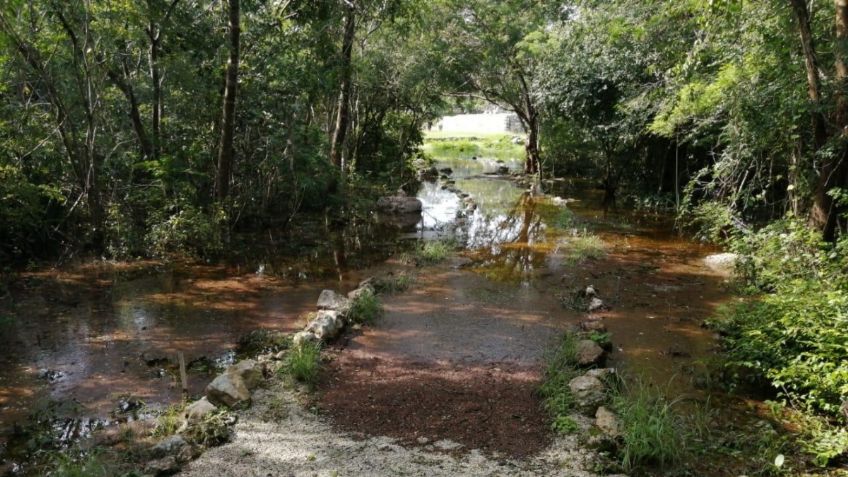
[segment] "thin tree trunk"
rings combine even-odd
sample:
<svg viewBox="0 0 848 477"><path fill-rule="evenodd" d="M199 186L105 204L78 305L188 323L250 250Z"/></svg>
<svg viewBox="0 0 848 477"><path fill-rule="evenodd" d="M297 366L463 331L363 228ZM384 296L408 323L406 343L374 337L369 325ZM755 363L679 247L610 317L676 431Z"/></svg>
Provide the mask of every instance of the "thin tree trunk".
<svg viewBox="0 0 848 477"><path fill-rule="evenodd" d="M343 158L343 148L350 121L350 103L352 76L352 53L355 31L355 6L350 2L347 7L347 12L345 18L345 27L342 50L341 85L338 103L336 122L331 144L330 158L332 164L342 170L344 169Z"/></svg>
<svg viewBox="0 0 848 477"><path fill-rule="evenodd" d="M155 23L151 20L148 33L150 40L149 57L152 92L152 114L151 129L153 137L152 152L153 159L158 159L160 155L161 120L163 108L162 103L162 81L159 66L159 53L160 33L156 27Z"/></svg>
<svg viewBox="0 0 848 477"><path fill-rule="evenodd" d="M219 200L226 199L229 194L230 178L232 172L233 158L233 148L235 121L235 112L238 78L240 35L240 21L239 0L229 0L229 23L230 51L226 74L221 131L221 135L218 159L218 170L216 178L216 193Z"/></svg>
<svg viewBox="0 0 848 477"><path fill-rule="evenodd" d="M132 86L126 78L127 72L127 67L124 63L123 68L124 73L123 76L117 72L111 69L107 70L107 75L112 82L124 95L127 101L129 108L128 114L132 123L133 129L139 142L139 147L142 157L148 160L153 158L153 150L140 114L138 101Z"/></svg>

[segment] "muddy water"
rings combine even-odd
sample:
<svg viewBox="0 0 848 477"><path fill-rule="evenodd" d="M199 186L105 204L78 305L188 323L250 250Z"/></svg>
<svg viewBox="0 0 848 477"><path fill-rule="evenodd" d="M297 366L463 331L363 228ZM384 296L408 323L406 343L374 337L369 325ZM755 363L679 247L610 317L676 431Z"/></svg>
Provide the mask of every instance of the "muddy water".
<svg viewBox="0 0 848 477"><path fill-rule="evenodd" d="M516 170L521 164L484 159L443 161L438 167L451 167L456 187L472 196L477 209L469 210L457 194L443 188L445 181L423 184L418 197L425 203L421 221L404 230L354 222L338 230L321 223L300 230L297 236L267 236L251 242L233 263L217 266L141 264L125 265L103 264L27 273L0 305L0 338L5 345L0 360L0 443L39 412L85 418L86 425L130 418L117 407L139 401L154 409L180 400L182 393L175 364L180 352L189 365L189 394L200 394L216 369L229 361L240 337L257 328L287 331L302 327L301 314L312 309L321 288L348 290L363 277L384 269L405 267L387 259L403 248L402 239L453 237L464 250L459 258L425 271L409 269L419 277L412 292L385 298L386 315L379 325L351 339L343 357L368 375L349 389L335 387L340 398L365 394L381 381L396 398L373 403L391 412L406 392L410 409L420 409L420 388L435 382L458 401L434 394L431 407L442 416L451 415L451 407L476 409L479 402L509 402L514 407L498 410L509 417L500 433L510 438L516 432L539 445L522 447L522 452L543 446L537 400L533 396L544 351L564 330L585 318L585 313L562 306L575 289L594 284L610 308L602 314L614 341L613 364L646 374L658 384L673 379L680 392L693 392L690 377L713 344L710 335L698 325L725 298L720 279L701 265L701 258L712 250L675 236L669 222L636 214L605 214L598 209L601 197L570 183L557 183L550 194L579 199L565 207L548 196L532 195L506 177L489 174L501 166ZM602 237L604 257L575 262L573 238L587 228ZM477 443L468 421L464 426L469 444ZM477 411L491 417L496 408ZM77 424L72 433L86 432ZM402 419L415 419L412 410ZM434 435L446 429L430 429Z"/></svg>
<svg viewBox="0 0 848 477"><path fill-rule="evenodd" d="M541 380L545 352L562 334L590 316L585 309L573 306L574 292L593 284L608 308L593 315L605 322L614 345L610 364L666 388L674 395L698 395L694 380L713 345L713 337L699 325L727 297L720 278L701 265L704 256L714 251L673 234L673 224L660 217L599 211L600 197L591 190L566 182L549 185L548 195L517 185L509 176L493 174L500 168L519 169L518 161L504 163L483 158L443 161L436 167L453 169L452 177L424 184L419 196L424 204L423 221L419 225L419 236L449 238L459 245L460 256L422 270L405 270L418 276L411 291L383 298L386 312L378 325L350 338L335 358L321 390L320 405L340 428L353 432L393 436L413 445L445 438L487 452L523 456L542 450L549 441L548 425L536 390Z"/></svg>

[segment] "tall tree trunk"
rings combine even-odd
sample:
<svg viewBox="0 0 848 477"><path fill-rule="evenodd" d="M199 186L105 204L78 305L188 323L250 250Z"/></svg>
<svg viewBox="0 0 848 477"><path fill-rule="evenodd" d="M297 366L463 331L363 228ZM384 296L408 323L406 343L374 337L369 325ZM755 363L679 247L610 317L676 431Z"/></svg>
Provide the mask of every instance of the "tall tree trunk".
<svg viewBox="0 0 848 477"><path fill-rule="evenodd" d="M150 40L149 55L150 75L152 90L152 114L151 129L153 137L152 150L153 159L158 159L160 155L161 122L163 106L162 105L162 84L161 73L159 67L159 55L160 33L152 19L149 25L148 35Z"/></svg>
<svg viewBox="0 0 848 477"><path fill-rule="evenodd" d="M527 141L525 147L525 165L524 169L526 174L538 174L540 167L539 144L539 118L534 104L531 95L528 83L523 75L519 72L517 75L521 85L522 91L523 113L525 125L528 135Z"/></svg>
<svg viewBox="0 0 848 477"><path fill-rule="evenodd" d="M342 49L341 81L336 120L331 144L330 159L332 164L340 169L345 168L342 161L344 144L350 121L350 103L352 76L352 53L355 31L355 6L351 1L347 6L347 12L345 18L345 26Z"/></svg>
<svg viewBox="0 0 848 477"><path fill-rule="evenodd" d="M153 158L153 148L148 137L139 109L139 104L133 88L127 77L128 69L126 63L123 64L123 75L112 69L107 70L107 75L114 85L122 92L126 99L129 107L128 113L135 133L139 143L139 147L141 154L144 159L149 160Z"/></svg>
<svg viewBox="0 0 848 477"><path fill-rule="evenodd" d="M218 170L216 178L216 195L219 200L223 200L229 195L230 177L232 172L233 158L233 146L235 122L235 111L238 79L240 34L240 21L239 0L229 0L229 23L230 53L226 73L220 144L218 154Z"/></svg>

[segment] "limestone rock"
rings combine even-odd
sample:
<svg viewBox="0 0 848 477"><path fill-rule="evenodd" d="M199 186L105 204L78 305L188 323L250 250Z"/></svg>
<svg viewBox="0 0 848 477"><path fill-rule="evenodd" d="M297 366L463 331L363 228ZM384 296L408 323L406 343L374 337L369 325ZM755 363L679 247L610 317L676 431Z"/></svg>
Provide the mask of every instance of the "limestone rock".
<svg viewBox="0 0 848 477"><path fill-rule="evenodd" d="M606 306L602 300L598 298L593 296L590 300L588 306L588 310L590 313L606 309Z"/></svg>
<svg viewBox="0 0 848 477"><path fill-rule="evenodd" d="M611 438L616 438L621 435L620 424L617 416L612 411L602 405L596 410L595 417L596 421L595 424L604 434Z"/></svg>
<svg viewBox="0 0 848 477"><path fill-rule="evenodd" d="M172 435L157 443L151 450L152 456L159 458L170 456L176 457L182 453L183 453L184 448L191 446L181 435Z"/></svg>
<svg viewBox="0 0 848 477"><path fill-rule="evenodd" d="M344 323L337 311L325 310L320 310L318 315L307 327L305 331L310 332L315 335L318 340L327 341L334 339L344 327Z"/></svg>
<svg viewBox="0 0 848 477"><path fill-rule="evenodd" d="M350 305L350 301L346 297L331 290L323 290L320 295L317 304L317 308L320 310L332 310L341 312L347 310Z"/></svg>
<svg viewBox="0 0 848 477"><path fill-rule="evenodd" d="M254 360L248 358L226 368L226 373L231 374L236 374L242 379L249 390L255 389L263 380L264 376L263 375L262 366Z"/></svg>
<svg viewBox="0 0 848 477"><path fill-rule="evenodd" d="M351 301L355 301L361 296L367 294L372 294L372 295L376 294L375 288L369 282L368 284L362 285L356 289L348 293L347 298Z"/></svg>
<svg viewBox="0 0 848 477"><path fill-rule="evenodd" d="M187 423L191 424L202 421L207 416L216 411L217 407L213 404L204 396L204 397L187 406L184 412L184 417Z"/></svg>
<svg viewBox="0 0 848 477"><path fill-rule="evenodd" d="M319 341L318 337L314 333L310 331L302 331L294 334L292 341L294 346L298 347L307 342L313 343Z"/></svg>
<svg viewBox="0 0 848 477"><path fill-rule="evenodd" d="M616 371L615 368L598 368L589 370L584 374L587 376L596 377L594 378L602 379L609 376L615 375Z"/></svg>
<svg viewBox="0 0 848 477"><path fill-rule="evenodd" d="M419 213L423 210L423 205L421 201L414 197L389 196L378 199L376 206L379 210L385 213L394 214L414 214Z"/></svg>
<svg viewBox="0 0 848 477"><path fill-rule="evenodd" d="M585 339L578 342L576 349L576 357L577 361L580 366L590 366L598 363L603 359L604 351L599 345L593 341L588 339Z"/></svg>
<svg viewBox="0 0 848 477"><path fill-rule="evenodd" d="M730 253L721 253L719 254L709 255L703 259L704 264L713 271L726 275L731 275L734 271L739 258L738 254Z"/></svg>
<svg viewBox="0 0 848 477"><path fill-rule="evenodd" d="M593 411L605 400L604 385L598 378L591 376L584 375L572 379L569 383L569 388L572 394L575 398L580 408L587 411Z"/></svg>
<svg viewBox="0 0 848 477"><path fill-rule="evenodd" d="M232 373L225 373L216 377L206 388L207 399L213 404L218 405L224 405L230 407L234 407L241 404L250 402L251 396L249 391L244 381L238 374Z"/></svg>
<svg viewBox="0 0 848 477"><path fill-rule="evenodd" d="M175 474L180 471L181 468L180 464L175 456L168 456L161 459L155 460L147 463L145 467L145 473L157 476L166 476Z"/></svg>

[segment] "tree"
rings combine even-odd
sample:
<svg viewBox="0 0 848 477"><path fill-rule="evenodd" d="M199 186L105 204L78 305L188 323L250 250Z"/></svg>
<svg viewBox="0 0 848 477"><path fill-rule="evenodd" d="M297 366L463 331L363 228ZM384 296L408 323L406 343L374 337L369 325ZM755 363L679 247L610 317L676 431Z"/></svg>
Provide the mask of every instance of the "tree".
<svg viewBox="0 0 848 477"><path fill-rule="evenodd" d="M218 154L218 170L216 178L216 194L219 200L225 200L229 194L230 182L234 158L234 149L233 145L235 129L236 100L239 76L238 72L240 55L240 9L239 0L228 0L229 10L229 54L225 78L225 87L223 99L223 110L221 124L221 136Z"/></svg>

